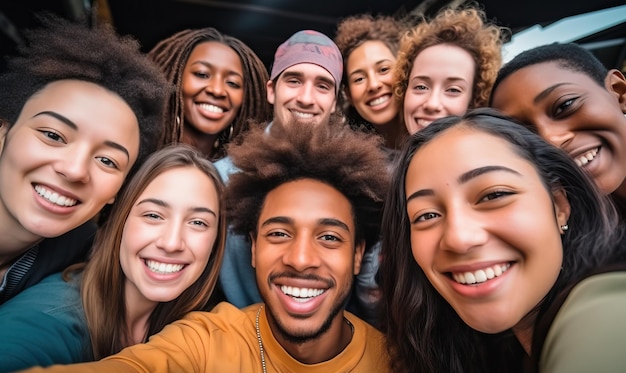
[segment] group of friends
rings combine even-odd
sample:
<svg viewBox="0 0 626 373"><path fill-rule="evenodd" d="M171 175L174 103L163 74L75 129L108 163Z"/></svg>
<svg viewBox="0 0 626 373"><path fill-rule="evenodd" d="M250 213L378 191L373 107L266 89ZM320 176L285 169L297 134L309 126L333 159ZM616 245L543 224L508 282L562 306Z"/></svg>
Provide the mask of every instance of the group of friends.
<svg viewBox="0 0 626 373"><path fill-rule="evenodd" d="M616 372L626 367L626 322L622 321L626 308L626 80L620 69L607 69L591 52L573 43L553 43L527 50L502 66L502 45L508 30L488 21L480 8L446 8L431 18L407 19L361 14L340 20L333 38L313 30L300 30L279 45L269 70L246 44L211 27L179 31L143 54L135 38L119 36L110 25L89 26L43 15L41 27L26 32L26 41L0 76L0 232L0 371L44 372Z"/></svg>

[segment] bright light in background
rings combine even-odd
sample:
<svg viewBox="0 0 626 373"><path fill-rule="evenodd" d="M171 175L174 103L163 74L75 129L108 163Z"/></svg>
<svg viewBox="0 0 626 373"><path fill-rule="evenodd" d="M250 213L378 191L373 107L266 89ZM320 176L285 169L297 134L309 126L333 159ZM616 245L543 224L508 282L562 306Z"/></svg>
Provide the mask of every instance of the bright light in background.
<svg viewBox="0 0 626 373"><path fill-rule="evenodd" d="M531 27L513 35L511 41L503 46L503 62L507 62L523 51L542 45L554 42L573 42L620 24L626 22L626 5L600 10L576 16L568 17L564 18L545 27L537 25Z"/></svg>

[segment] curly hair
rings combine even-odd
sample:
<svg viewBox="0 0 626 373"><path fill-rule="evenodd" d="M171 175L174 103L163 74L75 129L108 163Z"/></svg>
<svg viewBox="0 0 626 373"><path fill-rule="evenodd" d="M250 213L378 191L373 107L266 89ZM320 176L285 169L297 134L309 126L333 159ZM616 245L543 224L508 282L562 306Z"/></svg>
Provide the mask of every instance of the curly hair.
<svg viewBox="0 0 626 373"><path fill-rule="evenodd" d="M402 100L407 90L409 75L416 57L420 52L429 47L441 44L449 44L457 46L467 51L473 58L476 64L475 78L472 93L472 100L469 108L475 108L487 105L492 86L502 62L501 50L506 29L487 22L484 11L471 7L465 8L446 8L439 12L431 19L423 18L421 22L407 31L402 38L394 75L394 94Z"/></svg>
<svg viewBox="0 0 626 373"><path fill-rule="evenodd" d="M129 174L132 175L148 156L157 149L157 141L162 131L161 122L165 102L171 88L154 64L141 53L139 44L133 37L120 37L108 23L92 29L81 23L75 23L51 14L40 14L39 18L42 26L25 32L27 43L18 47L19 54L7 61L7 70L0 78L0 116L10 127L15 124L26 102L49 83L61 80L80 80L96 84L120 96L134 112L139 125L140 140L138 157Z"/></svg>
<svg viewBox="0 0 626 373"><path fill-rule="evenodd" d="M355 222L356 242L364 242L369 249L379 238L381 214L384 196L387 190L389 180L385 153L380 148L380 138L376 136L354 131L340 123L342 118L332 117L328 123L312 126L305 126L292 123L285 125L275 120L269 130L265 130L260 126L253 126L240 145L231 145L228 150L234 164L241 171L232 175L229 180L225 196L227 215L231 229L236 233L246 235L257 232L257 224L266 195L275 188L287 182L307 178L323 182L333 187L343 194L351 203Z"/></svg>
<svg viewBox="0 0 626 373"><path fill-rule="evenodd" d="M608 199L601 195L588 175L562 150L553 146L529 129L491 108L472 109L462 117L454 116L439 119L409 138L399 156L396 171L392 178L383 213L381 279L384 318L382 320L394 366L393 372L454 372L515 371L522 366L521 360L524 353L513 334L507 331L494 335L479 333L468 326L432 285L412 255L411 240L411 224L407 212L405 184L410 163L420 149L450 128L465 126L499 138L507 142L516 154L533 165L547 191L563 188L571 206L571 213L568 220L569 229L562 237L563 256L562 269L557 280L542 302L535 327L542 322L543 316L553 306L556 296L589 274L592 270L624 260L624 226L620 224L617 211ZM532 355L540 354L533 340Z"/></svg>
<svg viewBox="0 0 626 373"><path fill-rule="evenodd" d="M347 68L347 61L351 53L357 48L367 41L379 41L385 44L395 57L398 53L400 42L402 35L408 27L408 22L405 20L383 15L360 14L345 18L338 23L337 29L334 40L340 51L343 57L344 67L343 80L342 85L347 86L347 79L348 75ZM351 126L363 126L368 129L372 130L372 126L364 120L350 103L345 94L342 94L339 101L339 105L345 114Z"/></svg>
<svg viewBox="0 0 626 373"><path fill-rule="evenodd" d="M252 49L239 39L222 33L211 27L197 29L189 29L180 31L161 41L148 52L148 57L153 60L166 76L167 80L176 86L175 90L166 104L164 118L163 116L165 131L161 139L161 144L165 145L175 142L181 142L183 137L184 112L182 90L183 71L191 53L198 44L212 41L221 43L231 48L240 58L243 70L244 92L243 102L232 123L232 135L227 128L218 135L219 146L214 152L211 158L215 160L225 156L225 147L229 142L248 130L251 121L265 122L270 120L272 115L271 105L267 102L266 87L269 77L266 67Z"/></svg>

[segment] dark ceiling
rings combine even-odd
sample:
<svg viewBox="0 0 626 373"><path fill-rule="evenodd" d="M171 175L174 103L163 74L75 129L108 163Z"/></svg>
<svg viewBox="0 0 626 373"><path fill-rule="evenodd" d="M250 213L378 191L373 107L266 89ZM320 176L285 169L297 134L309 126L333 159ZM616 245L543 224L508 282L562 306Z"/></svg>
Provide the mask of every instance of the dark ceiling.
<svg viewBox="0 0 626 373"><path fill-rule="evenodd" d="M445 5L463 3L463 0L315 0L309 1L291 0L101 0L98 8L101 16L114 24L119 33L133 35L138 39L146 52L160 40L182 29L212 26L224 33L237 37L249 45L269 67L276 47L294 32L303 29L315 29L333 37L337 22L346 16L362 13L400 15L415 12L431 15ZM502 26L509 27L514 32L536 24L547 24L568 16L623 5L625 0L531 0L517 1L495 0L480 0L480 4L485 10L489 19ZM11 38L11 24L15 27L17 38L22 29L36 25L33 15L42 10L48 10L73 19L96 4L89 0L3 0L0 4L0 27L4 32L0 34L0 46L3 56L14 51L16 37ZM622 27L612 32L624 36L625 32Z"/></svg>

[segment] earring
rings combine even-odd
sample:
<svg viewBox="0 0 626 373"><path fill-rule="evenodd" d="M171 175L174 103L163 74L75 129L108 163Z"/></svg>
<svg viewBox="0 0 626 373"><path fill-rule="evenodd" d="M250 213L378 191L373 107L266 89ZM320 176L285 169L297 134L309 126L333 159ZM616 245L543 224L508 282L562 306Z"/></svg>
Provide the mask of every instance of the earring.
<svg viewBox="0 0 626 373"><path fill-rule="evenodd" d="M566 232L569 228L567 224L562 225L560 226L561 230L565 232L565 230Z"/></svg>

